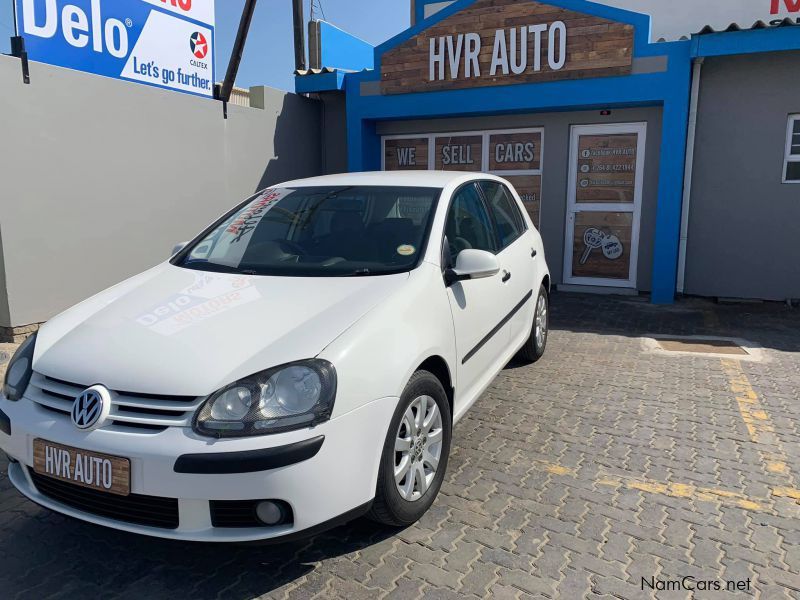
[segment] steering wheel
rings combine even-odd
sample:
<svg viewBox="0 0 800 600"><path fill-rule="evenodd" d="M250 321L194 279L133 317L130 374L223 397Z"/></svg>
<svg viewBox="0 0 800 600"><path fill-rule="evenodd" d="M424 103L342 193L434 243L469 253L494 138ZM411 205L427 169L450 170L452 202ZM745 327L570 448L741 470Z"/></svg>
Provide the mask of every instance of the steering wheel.
<svg viewBox="0 0 800 600"><path fill-rule="evenodd" d="M290 242L278 241L272 240L253 244L248 247L243 258L245 262L249 263L253 262L257 263L268 262L284 262L298 256L301 252L305 254L304 250L300 247Z"/></svg>
<svg viewBox="0 0 800 600"><path fill-rule="evenodd" d="M276 242L282 250L290 252L298 256L308 256L308 251L304 247L297 243L292 241L286 240L280 240Z"/></svg>

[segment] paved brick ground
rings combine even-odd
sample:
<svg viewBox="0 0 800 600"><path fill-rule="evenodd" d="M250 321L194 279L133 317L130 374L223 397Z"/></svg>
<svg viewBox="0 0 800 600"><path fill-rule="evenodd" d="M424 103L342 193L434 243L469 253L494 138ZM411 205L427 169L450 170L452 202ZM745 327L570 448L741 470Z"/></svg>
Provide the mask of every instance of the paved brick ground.
<svg viewBox="0 0 800 600"><path fill-rule="evenodd" d="M13 354L15 350L18 346L17 344L12 344L0 343L0 377L4 377L7 368L7 364Z"/></svg>
<svg viewBox="0 0 800 600"><path fill-rule="evenodd" d="M570 598L800 598L800 310L779 306L719 306L703 301L687 301L667 309L632 300L556 295L553 308L553 328L548 355L535 367L509 366L457 428L447 481L434 507L421 522L400 532L359 521L304 542L274 547L223 548L154 541L75 522L40 509L16 495L4 474L0 476L0 594L3 598L90 597L153 598L217 598L288 597L404 598L525 597ZM745 338L764 346L767 362L724 361L717 358L655 355L644 351L640 336L648 333L729 335ZM663 582L687 576L719 582L750 580L750 590L737 593L642 590L642 577Z"/></svg>

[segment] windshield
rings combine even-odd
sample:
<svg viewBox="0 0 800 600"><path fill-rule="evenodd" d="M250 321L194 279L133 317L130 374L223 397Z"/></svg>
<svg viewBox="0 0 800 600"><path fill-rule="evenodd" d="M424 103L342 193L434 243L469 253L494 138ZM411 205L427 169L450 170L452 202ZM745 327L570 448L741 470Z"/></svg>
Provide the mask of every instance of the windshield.
<svg viewBox="0 0 800 600"><path fill-rule="evenodd" d="M441 190L430 188L368 186L272 188L260 193L217 223L199 240L173 258L175 266L206 271L260 275L297 276L363 276L396 273L413 269L421 260Z"/></svg>

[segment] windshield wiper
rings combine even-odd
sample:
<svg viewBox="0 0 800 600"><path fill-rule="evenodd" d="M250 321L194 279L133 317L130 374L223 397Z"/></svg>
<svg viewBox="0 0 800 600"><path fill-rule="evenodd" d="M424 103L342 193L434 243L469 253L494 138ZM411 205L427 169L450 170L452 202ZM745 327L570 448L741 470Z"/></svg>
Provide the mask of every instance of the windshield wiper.
<svg viewBox="0 0 800 600"><path fill-rule="evenodd" d="M360 277L358 276L368 276L372 275L372 274L371 270L367 268L362 268L364 269L359 269L353 272L346 276Z"/></svg>
<svg viewBox="0 0 800 600"><path fill-rule="evenodd" d="M182 262L175 266L188 269L202 271L225 274L259 275L258 271L251 269L240 269L227 265L210 262L204 259L193 259Z"/></svg>

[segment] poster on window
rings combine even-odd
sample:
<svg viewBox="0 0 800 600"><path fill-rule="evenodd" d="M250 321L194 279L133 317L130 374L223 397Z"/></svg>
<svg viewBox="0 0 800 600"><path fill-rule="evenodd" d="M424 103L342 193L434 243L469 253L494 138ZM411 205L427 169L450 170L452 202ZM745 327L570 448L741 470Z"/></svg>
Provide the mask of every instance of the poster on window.
<svg viewBox="0 0 800 600"><path fill-rule="evenodd" d="M539 170L541 166L542 136L541 130L530 132L520 132L496 134L492 134L489 139L489 171L528 170Z"/></svg>
<svg viewBox="0 0 800 600"><path fill-rule="evenodd" d="M386 171L421 170L428 170L428 157L429 147L428 138L424 137L409 139L385 139L384 154L385 154L384 165Z"/></svg>
<svg viewBox="0 0 800 600"><path fill-rule="evenodd" d="M605 212L583 211L575 214L575 223L573 243L572 276L577 277L625 280L630 279L632 233L633 229L633 212Z"/></svg>
<svg viewBox="0 0 800 600"><path fill-rule="evenodd" d="M459 171L473 171L478 172L482 169L483 135L471 135L469 136L437 136L435 140L436 157L435 166L436 170Z"/></svg>
<svg viewBox="0 0 800 600"><path fill-rule="evenodd" d="M538 229L540 225L541 191L542 179L541 175L505 176L505 178L514 186L530 216L534 226Z"/></svg>
<svg viewBox="0 0 800 600"><path fill-rule="evenodd" d="M583 135L579 136L576 199L577 203L634 203L635 197L638 134Z"/></svg>

